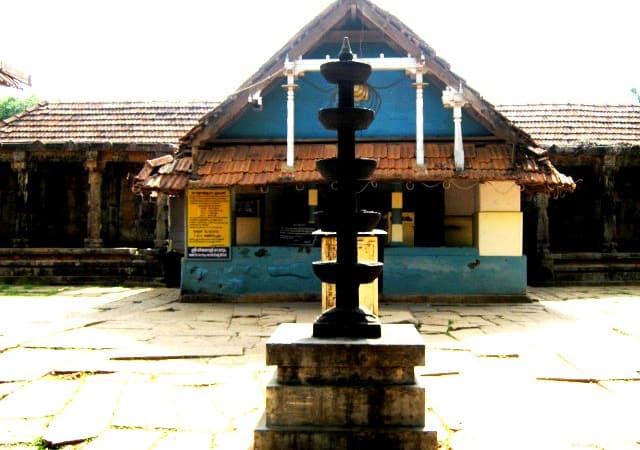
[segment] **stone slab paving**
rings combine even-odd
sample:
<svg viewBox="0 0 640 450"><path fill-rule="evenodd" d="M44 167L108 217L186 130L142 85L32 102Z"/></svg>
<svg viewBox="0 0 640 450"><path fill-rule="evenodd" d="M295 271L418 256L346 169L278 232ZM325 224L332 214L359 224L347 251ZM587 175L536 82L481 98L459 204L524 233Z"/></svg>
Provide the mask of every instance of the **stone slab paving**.
<svg viewBox="0 0 640 450"><path fill-rule="evenodd" d="M80 385L79 381L73 380L48 379L44 378L27 384L7 396L0 401L0 419L27 419L40 418L52 416L60 412L69 400L73 398Z"/></svg>
<svg viewBox="0 0 640 450"><path fill-rule="evenodd" d="M93 376L85 379L81 387L68 404L49 424L43 435L43 441L54 447L59 447L65 444L79 443L96 437L109 428L114 409L119 398L124 383L122 379L106 376Z"/></svg>
<svg viewBox="0 0 640 450"><path fill-rule="evenodd" d="M280 323L313 321L320 311L316 303L179 303L176 289L90 287L67 290L53 297L0 297L0 449L37 449L36 439L67 449L251 449L253 430L264 410L266 387L275 370L265 365L264 343ZM488 449L640 449L640 287L594 287L530 288L531 303L506 304L432 304L428 301L408 303L380 303L380 313L384 323L408 323L417 326L427 345L426 366L416 369L420 380L426 386L427 426L438 430L441 449L467 450Z"/></svg>

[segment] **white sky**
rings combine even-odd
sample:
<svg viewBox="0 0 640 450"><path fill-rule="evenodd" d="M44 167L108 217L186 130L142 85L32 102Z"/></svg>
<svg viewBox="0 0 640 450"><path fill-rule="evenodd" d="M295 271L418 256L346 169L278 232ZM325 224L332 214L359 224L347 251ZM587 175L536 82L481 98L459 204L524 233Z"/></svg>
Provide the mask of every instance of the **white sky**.
<svg viewBox="0 0 640 450"><path fill-rule="evenodd" d="M331 0L22 0L2 0L0 11L0 59L33 77L33 87L19 95L34 93L43 100L222 100L253 73L295 33L329 4ZM640 88L640 0L373 0L379 6L395 15L417 33L473 87L492 103L631 103L636 101L629 89ZM0 97L19 94L14 90L0 87Z"/></svg>

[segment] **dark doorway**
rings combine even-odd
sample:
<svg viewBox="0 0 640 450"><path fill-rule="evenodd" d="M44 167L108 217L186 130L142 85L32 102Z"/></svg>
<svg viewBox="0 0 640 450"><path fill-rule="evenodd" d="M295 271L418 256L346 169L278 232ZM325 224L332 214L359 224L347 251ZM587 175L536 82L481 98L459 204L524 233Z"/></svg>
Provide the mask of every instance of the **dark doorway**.
<svg viewBox="0 0 640 450"><path fill-rule="evenodd" d="M550 247L552 252L568 252L585 251L598 252L602 251L603 227L601 208L601 188L596 168L591 166L576 166L572 167L557 167L560 171L573 177L576 182L576 189L574 193L557 199L550 198L548 209L550 234Z"/></svg>
<svg viewBox="0 0 640 450"><path fill-rule="evenodd" d="M29 209L31 213L31 226L30 247L83 247L86 234L88 178L82 163L78 162L37 162L30 173L29 186Z"/></svg>
<svg viewBox="0 0 640 450"><path fill-rule="evenodd" d="M17 178L11 167L10 163L0 163L0 247L12 247L12 240L15 236L16 199L18 198L17 193Z"/></svg>
<svg viewBox="0 0 640 450"><path fill-rule="evenodd" d="M638 167L632 166L630 167L622 167L616 175L615 180L615 191L617 196L616 209L617 239L617 250L623 252L640 252L640 178L638 175L640 171Z"/></svg>
<svg viewBox="0 0 640 450"><path fill-rule="evenodd" d="M155 228L156 206L153 200L133 193L132 188L133 177L141 168L141 164L131 163L107 163L103 173L102 190L102 236L105 247L129 247L144 248L153 246Z"/></svg>

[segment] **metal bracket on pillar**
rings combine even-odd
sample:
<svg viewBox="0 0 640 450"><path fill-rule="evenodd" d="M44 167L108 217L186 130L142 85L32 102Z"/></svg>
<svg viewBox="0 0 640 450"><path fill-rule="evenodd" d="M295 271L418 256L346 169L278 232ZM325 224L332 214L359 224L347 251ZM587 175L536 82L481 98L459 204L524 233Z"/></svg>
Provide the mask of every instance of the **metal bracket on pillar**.
<svg viewBox="0 0 640 450"><path fill-rule="evenodd" d="M290 62L287 56L284 66L284 71L287 78L287 84L281 86L287 91L287 146L286 163L288 168L294 167L294 150L295 128L295 91L299 86L295 82L295 62Z"/></svg>
<svg viewBox="0 0 640 450"><path fill-rule="evenodd" d="M443 92L442 97L443 105L448 108L453 108L454 134L454 162L457 173L464 171L464 151L462 135L462 128L461 124L462 120L462 109L467 103L464 98L462 85L461 83L458 90L449 86Z"/></svg>

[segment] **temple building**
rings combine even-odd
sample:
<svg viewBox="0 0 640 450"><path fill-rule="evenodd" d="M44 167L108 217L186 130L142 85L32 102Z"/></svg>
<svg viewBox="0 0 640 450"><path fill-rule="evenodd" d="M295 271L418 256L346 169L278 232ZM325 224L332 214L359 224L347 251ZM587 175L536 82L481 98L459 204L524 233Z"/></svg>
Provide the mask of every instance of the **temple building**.
<svg viewBox="0 0 640 450"><path fill-rule="evenodd" d="M502 105L497 108L518 126L530 134L541 147L547 150L549 158L553 165L576 181L576 191L570 195L551 196L535 195L525 202L525 228L529 235L524 237L529 263L529 278L531 283L620 283L640 281L640 164L640 105L535 104L531 105Z"/></svg>
<svg viewBox="0 0 640 450"><path fill-rule="evenodd" d="M315 160L336 156L335 132L323 129L317 118L318 109L335 104L336 92L318 73L323 61L336 58L343 37L350 37L356 58L371 65L373 72L366 85L355 87L357 105L373 109L377 116L370 128L357 133L356 156L377 159L378 166L371 181L362 184L358 197L359 208L385 212L379 227L388 234L379 236L378 257L386 263L378 288L382 295L393 297L436 295L519 296L527 291L527 259L523 251L523 200L534 195L558 197L575 190L574 180L557 170L533 137L510 121L461 78L427 44L398 19L366 0L341 0L332 4L306 25L233 94L206 114L180 140L178 153L148 160L137 178L136 189L169 196L170 228L167 236L170 250L183 252L181 289L184 296L309 295L320 291L320 283L311 271L311 261L320 259L321 250L314 235L313 211L329 209L332 188L315 169Z"/></svg>
<svg viewBox="0 0 640 450"><path fill-rule="evenodd" d="M162 226L165 222L166 207L156 208L157 202L155 195L139 196L132 191L133 179L147 160L171 154L176 150L178 140L200 116L216 106L213 102L184 103L118 102L114 103L43 103L13 117L0 121L0 279L7 281L37 279L42 282L141 282L162 276L162 268L158 266L154 255L144 255L141 249L156 248L157 233L164 237Z"/></svg>
<svg viewBox="0 0 640 450"><path fill-rule="evenodd" d="M323 128L317 118L318 109L334 105L337 92L317 72L324 61L336 58L343 38L348 35L358 59L369 63L374 71L367 84L356 88L357 105L373 109L377 117L369 129L357 133L357 155L379 161L373 179L361 185L358 207L383 212L377 249L365 257L384 259L385 269L376 288L385 297L438 296L520 296L528 284L621 283L640 280L640 188L637 175L640 162L640 105L491 105L402 22L367 0L342 0L330 5L279 50L224 102L183 102L43 103L0 123L0 281L39 280L43 282L180 283L184 297L279 295L306 297L320 292L320 283L311 271L311 262L327 256L315 231L314 212L331 208L332 186L315 170L315 160L336 155L335 132ZM27 84L29 78L0 64L0 83Z"/></svg>

